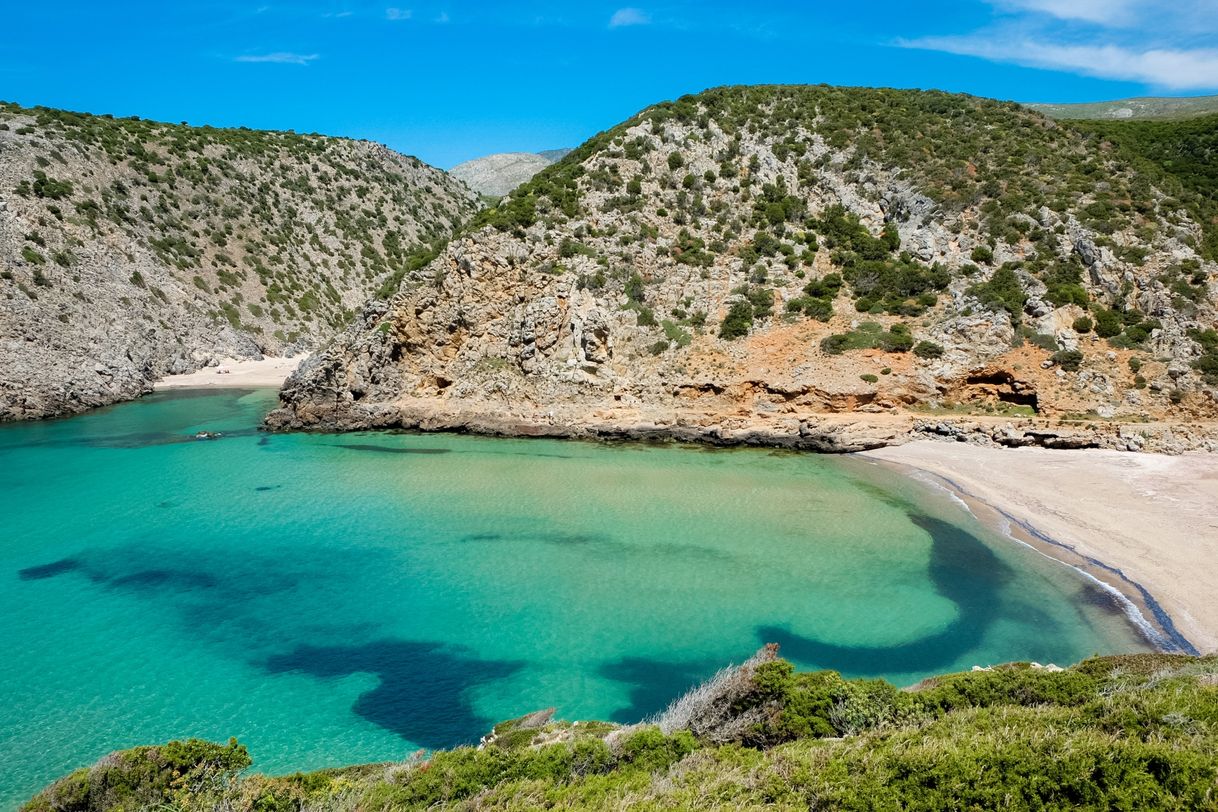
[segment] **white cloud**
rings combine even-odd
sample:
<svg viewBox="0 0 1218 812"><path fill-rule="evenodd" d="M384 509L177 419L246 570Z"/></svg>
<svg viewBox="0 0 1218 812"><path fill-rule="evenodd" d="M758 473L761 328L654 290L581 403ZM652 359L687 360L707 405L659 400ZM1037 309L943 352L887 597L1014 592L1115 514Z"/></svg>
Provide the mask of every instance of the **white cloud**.
<svg viewBox="0 0 1218 812"><path fill-rule="evenodd" d="M645 25L651 22L650 16L645 12L640 9L632 7L626 7L617 10L612 16L609 23L610 28L630 26Z"/></svg>
<svg viewBox="0 0 1218 812"><path fill-rule="evenodd" d="M971 56L995 61L1114 80L1142 83L1166 91L1205 90L1218 88L1218 51L1213 34L1218 31L1218 0L1174 0L1170 3L1153 0L981 0L996 10L990 26L966 33L899 41L899 45Z"/></svg>
<svg viewBox="0 0 1218 812"><path fill-rule="evenodd" d="M1002 40L986 36L928 38L904 43L908 47L923 48L1011 63L1032 67L1062 70L1100 78L1140 82L1171 90L1192 90L1218 88L1218 49L1187 49L1153 48L1142 50L1113 45L1063 44L1030 40Z"/></svg>
<svg viewBox="0 0 1218 812"><path fill-rule="evenodd" d="M448 24L451 20L449 14L446 12L442 12L434 18L434 22L438 24Z"/></svg>
<svg viewBox="0 0 1218 812"><path fill-rule="evenodd" d="M409 9L405 9L394 7L390 7L386 9L386 19L393 21L402 21L411 19L414 13Z"/></svg>
<svg viewBox="0 0 1218 812"><path fill-rule="evenodd" d="M1002 9L1014 11L1028 11L1042 13L1061 19L1082 21L1107 25L1129 25L1137 19L1136 9L1140 4L1139 0L986 0L992 4Z"/></svg>
<svg viewBox="0 0 1218 812"><path fill-rule="evenodd" d="M248 63L266 63L291 64L304 66L319 58L319 54L303 54L288 52L275 52L266 54L246 55L237 56L234 61Z"/></svg>

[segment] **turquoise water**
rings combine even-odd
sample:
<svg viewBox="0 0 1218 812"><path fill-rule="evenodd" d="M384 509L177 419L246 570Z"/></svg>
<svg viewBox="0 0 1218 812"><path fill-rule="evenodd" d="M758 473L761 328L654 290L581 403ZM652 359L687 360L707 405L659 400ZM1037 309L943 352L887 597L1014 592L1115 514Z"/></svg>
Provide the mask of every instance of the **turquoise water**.
<svg viewBox="0 0 1218 812"><path fill-rule="evenodd" d="M929 673L1015 659L1071 662L1094 653L1148 648L1115 605L1074 572L985 529L945 494L862 460L775 452L421 435L263 435L255 427L275 396L265 389L165 394L67 420L0 427L0 689L1 806L12 807L47 781L113 749L188 736L242 739L262 770L274 772L407 757L414 750L474 741L495 721L555 704L563 717L633 721L660 708L689 685L773 640L802 668L823 667L910 683ZM225 433L218 441L193 440L201 428Z"/></svg>

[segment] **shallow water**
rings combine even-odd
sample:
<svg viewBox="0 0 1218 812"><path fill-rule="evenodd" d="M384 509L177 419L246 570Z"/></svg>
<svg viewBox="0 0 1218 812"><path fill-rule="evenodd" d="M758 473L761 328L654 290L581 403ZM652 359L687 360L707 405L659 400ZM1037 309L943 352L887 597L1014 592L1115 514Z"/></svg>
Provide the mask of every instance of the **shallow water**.
<svg viewBox="0 0 1218 812"><path fill-rule="evenodd" d="M0 687L1 806L12 807L52 778L120 747L190 736L243 740L261 770L273 772L406 757L414 750L475 741L494 722L553 704L562 717L634 721L659 709L689 685L773 640L802 668L827 667L909 684L930 673L1016 659L1069 663L1096 653L1149 648L1111 599L1074 572L987 530L944 493L860 459L773 452L402 434L264 435L254 429L275 395L265 389L162 394L72 419L0 427ZM192 439L202 429L224 433L218 441Z"/></svg>

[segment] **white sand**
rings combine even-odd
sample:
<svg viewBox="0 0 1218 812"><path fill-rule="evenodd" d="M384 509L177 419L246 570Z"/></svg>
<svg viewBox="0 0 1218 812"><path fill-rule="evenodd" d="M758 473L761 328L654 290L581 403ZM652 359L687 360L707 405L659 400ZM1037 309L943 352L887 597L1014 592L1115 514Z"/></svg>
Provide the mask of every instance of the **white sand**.
<svg viewBox="0 0 1218 812"><path fill-rule="evenodd" d="M862 453L868 457L907 465L946 479L962 492L995 507L1047 537L1070 546L1083 555L1120 569L1129 579L1142 585L1171 617L1179 631L1202 652L1218 651L1218 454L1193 453L1177 456L1095 450L999 449L932 441L922 441Z"/></svg>
<svg viewBox="0 0 1218 812"><path fill-rule="evenodd" d="M218 387L281 387L286 379L308 355L299 355L291 358L267 357L262 360L224 360L217 366L204 368L192 373L167 376L154 384L154 391L183 388Z"/></svg>

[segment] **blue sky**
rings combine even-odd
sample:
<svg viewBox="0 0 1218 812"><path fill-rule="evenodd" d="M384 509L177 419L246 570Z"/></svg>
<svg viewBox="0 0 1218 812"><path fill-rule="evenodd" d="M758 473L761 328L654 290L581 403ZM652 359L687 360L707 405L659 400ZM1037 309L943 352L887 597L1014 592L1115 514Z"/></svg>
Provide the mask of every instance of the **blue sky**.
<svg viewBox="0 0 1218 812"><path fill-rule="evenodd" d="M936 88L1025 101L1087 101L1150 94L1185 95L1218 91L1218 0L956 0L841 2L646 2L474 2L470 0L318 0L292 3L165 0L7 3L0 15L7 33L0 42L0 100L199 124L287 129L375 139L441 167L493 151L532 151L576 144L651 103L722 84L777 82Z"/></svg>

